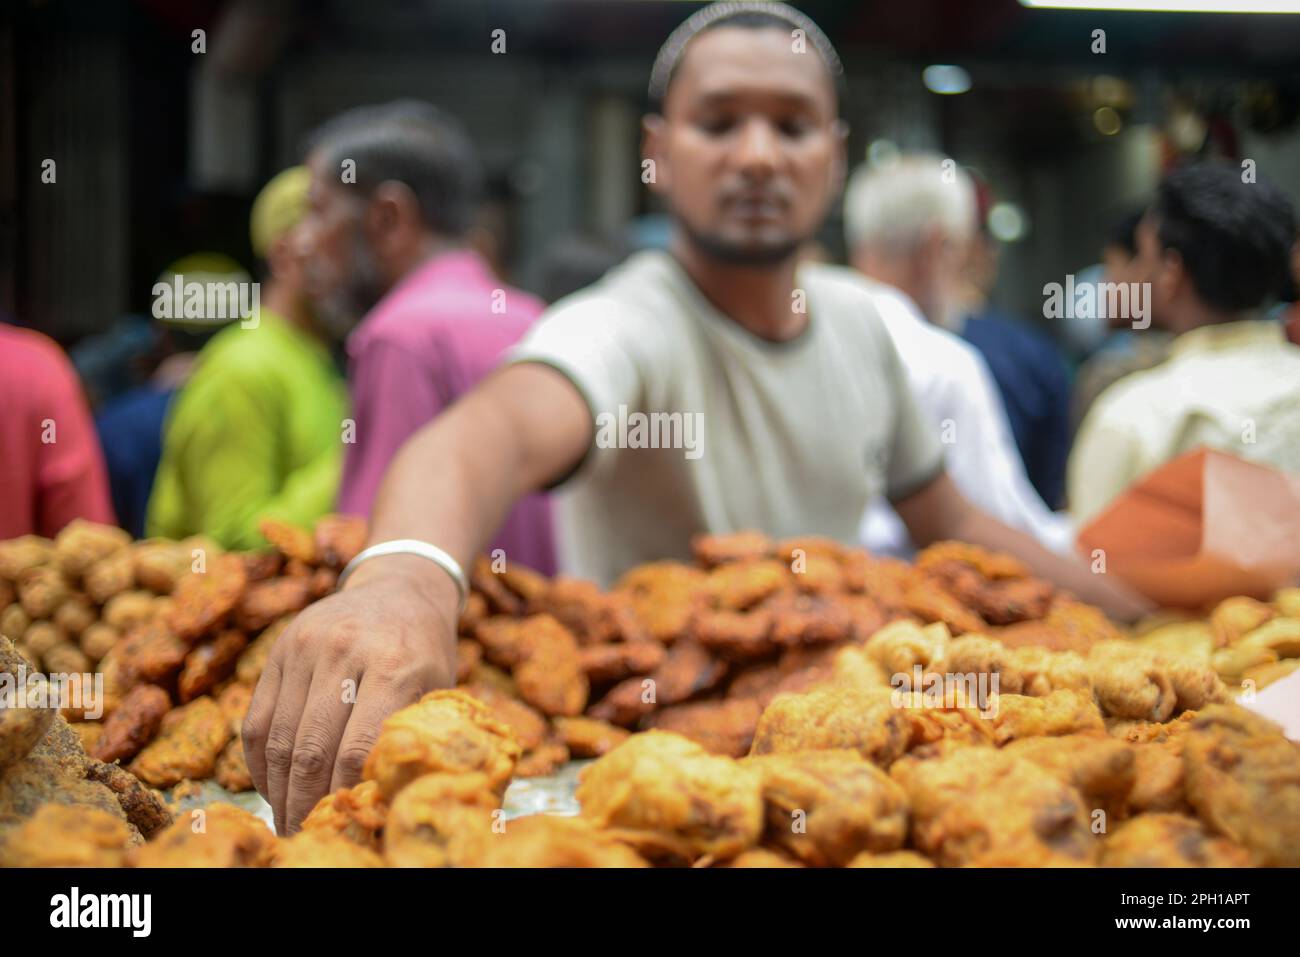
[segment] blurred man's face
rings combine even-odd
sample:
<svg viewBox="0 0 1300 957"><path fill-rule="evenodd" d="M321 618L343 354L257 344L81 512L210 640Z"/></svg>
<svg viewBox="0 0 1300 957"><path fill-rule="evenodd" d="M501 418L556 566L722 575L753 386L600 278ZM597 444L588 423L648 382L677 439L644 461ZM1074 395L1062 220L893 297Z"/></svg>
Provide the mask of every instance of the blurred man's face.
<svg viewBox="0 0 1300 957"><path fill-rule="evenodd" d="M318 152L307 160L312 175L307 213L296 231L303 255L306 292L316 306L318 318L327 332L340 337L346 334L384 294L383 284L378 264L365 236L364 223L366 200L353 192L356 187L342 183L339 169L327 168L325 157Z"/></svg>
<svg viewBox="0 0 1300 957"><path fill-rule="evenodd" d="M1135 232L1137 252L1132 262L1129 281L1149 283L1151 316L1153 324L1160 327L1165 326L1175 297L1182 287L1182 271L1180 266L1170 263L1160 242L1158 234L1158 221L1148 212L1140 221Z"/></svg>
<svg viewBox="0 0 1300 957"><path fill-rule="evenodd" d="M759 266L787 260L818 230L844 179L844 138L836 118L834 90L826 68L813 48L794 53L792 38L782 30L723 27L703 33L692 40L677 69L664 106L664 117L647 121L647 156L656 161L654 189L665 195L682 229L697 248L718 260Z"/></svg>

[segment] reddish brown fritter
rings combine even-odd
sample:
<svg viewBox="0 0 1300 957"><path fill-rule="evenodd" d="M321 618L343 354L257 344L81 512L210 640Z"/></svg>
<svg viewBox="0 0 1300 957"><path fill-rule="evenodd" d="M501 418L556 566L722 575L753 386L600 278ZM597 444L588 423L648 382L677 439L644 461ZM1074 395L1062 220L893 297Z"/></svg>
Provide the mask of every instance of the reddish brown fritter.
<svg viewBox="0 0 1300 957"><path fill-rule="evenodd" d="M383 797L378 783L374 781L363 781L352 788L342 788L322 798L303 821L302 832L321 832L339 836L357 845L377 851L381 845L381 836L388 813L388 805Z"/></svg>
<svg viewBox="0 0 1300 957"><path fill-rule="evenodd" d="M835 594L845 591L845 574L837 558L821 552L797 553L789 563L796 587L801 591L809 594L826 595Z"/></svg>
<svg viewBox="0 0 1300 957"><path fill-rule="evenodd" d="M772 638L773 624L773 615L770 610L759 608L747 612L725 611L704 611L697 616L690 629L691 636L704 647L729 660L738 661L751 660L769 655L778 647Z"/></svg>
<svg viewBox="0 0 1300 957"><path fill-rule="evenodd" d="M696 613L706 606L706 575L699 569L676 562L654 562L631 569L617 583L616 590L628 597L632 610L651 638L669 645L684 636Z"/></svg>
<svg viewBox="0 0 1300 957"><path fill-rule="evenodd" d="M481 555L474 563L470 572L470 583L472 588L484 596L494 613L517 617L525 611L525 603L521 598L505 585L500 576L494 571L492 561Z"/></svg>
<svg viewBox="0 0 1300 957"><path fill-rule="evenodd" d="M86 780L103 784L113 792L127 819L147 840L173 822L173 816L161 794L147 787L121 765L90 760L86 766Z"/></svg>
<svg viewBox="0 0 1300 957"><path fill-rule="evenodd" d="M663 664L648 676L630 678L618 684L590 709L589 716L621 725L628 725L659 707L678 703L716 687L726 675L727 666L696 642L683 641L675 644L670 650Z"/></svg>
<svg viewBox="0 0 1300 957"><path fill-rule="evenodd" d="M546 589L529 601L528 612L550 614L572 631L581 644L597 644L618 641L633 641L648 640L648 634L637 618L630 597L620 592L603 593L593 582L574 578L556 577Z"/></svg>
<svg viewBox="0 0 1300 957"><path fill-rule="evenodd" d="M906 609L927 622L945 622L954 634L987 631L987 625L981 617L934 580L915 579L904 591L903 599Z"/></svg>
<svg viewBox="0 0 1300 957"><path fill-rule="evenodd" d="M845 641L852 636L852 621L848 609L835 599L813 595L782 593L764 603L763 608L772 614L772 640L776 645L789 648L805 645L821 645Z"/></svg>
<svg viewBox="0 0 1300 957"><path fill-rule="evenodd" d="M219 627L236 608L248 586L247 575L242 561L237 555L224 554L209 558L206 572L192 572L179 580L172 594L173 605L168 616L168 623L176 637L192 642Z"/></svg>
<svg viewBox="0 0 1300 957"><path fill-rule="evenodd" d="M574 758L591 758L603 755L627 738L630 732L609 723L586 717L555 717L552 723L557 734L567 747Z"/></svg>
<svg viewBox="0 0 1300 957"><path fill-rule="evenodd" d="M1248 850L1224 838L1210 835L1198 820L1176 814L1143 814L1119 825L1104 841L1100 863L1104 867L1146 868L1165 867L1247 867L1252 864Z"/></svg>
<svg viewBox="0 0 1300 957"><path fill-rule="evenodd" d="M665 661L667 653L663 645L653 641L633 641L629 642L612 642L583 646L579 651L581 666L590 682L598 684L620 681L634 675L648 674Z"/></svg>
<svg viewBox="0 0 1300 957"><path fill-rule="evenodd" d="M528 630L524 627L521 620L504 615L495 615L479 623L474 630L474 635L483 652L483 657L489 662L499 667L512 668L524 660L529 650Z"/></svg>
<svg viewBox="0 0 1300 957"><path fill-rule="evenodd" d="M131 851L127 859L131 866L144 868L203 867L268 867L273 862L276 846L276 837L262 821L248 812L230 805L214 804L206 808L188 812L149 843Z"/></svg>
<svg viewBox="0 0 1300 957"><path fill-rule="evenodd" d="M526 602L529 602L543 594L550 585L550 580L539 572L515 562L508 562L505 568L499 574L500 581L509 589Z"/></svg>
<svg viewBox="0 0 1300 957"><path fill-rule="evenodd" d="M753 530L726 534L702 534L694 536L691 541L691 548L695 559L707 568L712 568L729 562L750 561L770 557L776 547L774 542L764 534Z"/></svg>
<svg viewBox="0 0 1300 957"><path fill-rule="evenodd" d="M546 714L573 716L581 713L586 706L589 693L589 682L583 670L577 642L570 631L549 615L533 615L521 621L526 640L524 657L513 669L512 676L522 699Z"/></svg>
<svg viewBox="0 0 1300 957"><path fill-rule="evenodd" d="M982 577L989 580L1029 578L1029 570L1020 561L1007 554L991 551L980 546L956 541L941 541L933 544L924 549L916 556L915 567L928 575L931 570L952 563L967 565L973 569Z"/></svg>
<svg viewBox="0 0 1300 957"><path fill-rule="evenodd" d="M649 728L675 732L699 744L711 753L733 757L740 757L748 753L762 708L757 700L744 698L722 701L709 701L669 706L647 717L644 724Z"/></svg>
<svg viewBox="0 0 1300 957"><path fill-rule="evenodd" d="M130 769L140 780L153 787L162 788L171 787L185 779L200 780L211 776L220 753L232 736L228 721L218 705L209 697L201 697L169 713L153 741L143 749L131 764Z"/></svg>
<svg viewBox="0 0 1300 957"><path fill-rule="evenodd" d="M314 532L315 553L320 563L337 571L341 569L364 548L367 536L367 522L362 516L331 514L317 520Z"/></svg>
<svg viewBox="0 0 1300 957"><path fill-rule="evenodd" d="M239 556L244 565L249 583L262 582L273 578L281 572L283 564L283 557L279 552L269 550L265 551L241 553Z"/></svg>
<svg viewBox="0 0 1300 957"><path fill-rule="evenodd" d="M190 645L180 639L162 621L154 621L138 627L127 635L113 651L129 684L141 681L152 683L167 683L178 673L190 651Z"/></svg>
<svg viewBox="0 0 1300 957"><path fill-rule="evenodd" d="M248 643L244 633L228 629L222 632L215 638L195 646L186 658L178 683L179 698L182 703L189 702L213 689L216 685L234 672L239 657Z"/></svg>
<svg viewBox="0 0 1300 957"><path fill-rule="evenodd" d="M305 607L311 599L311 578L280 578L252 584L248 587L235 611L235 625L248 632L258 632L280 617L295 613Z"/></svg>
<svg viewBox="0 0 1300 957"><path fill-rule="evenodd" d="M318 564L320 560L312 534L300 528L275 519L263 519L258 526L260 532L286 559L295 560L308 565Z"/></svg>
<svg viewBox="0 0 1300 957"><path fill-rule="evenodd" d="M489 685L477 684L458 688L488 706L494 718L507 727L525 751L534 749L541 745L550 732L545 716L527 704Z"/></svg>
<svg viewBox="0 0 1300 957"><path fill-rule="evenodd" d="M163 689L151 684L140 684L131 689L114 710L103 722L103 730L92 751L92 756L103 762L129 761L152 740L171 705L170 697Z"/></svg>
<svg viewBox="0 0 1300 957"><path fill-rule="evenodd" d="M889 688L860 689L830 685L801 694L782 694L772 700L760 717L751 750L753 754L787 753L806 750L853 749L880 767L887 767L905 752L911 737L912 727L907 714L897 706Z"/></svg>
<svg viewBox="0 0 1300 957"><path fill-rule="evenodd" d="M718 609L741 611L751 608L780 591L792 585L793 574L785 563L772 559L757 559L731 562L717 567L710 572L706 584L706 591Z"/></svg>
<svg viewBox="0 0 1300 957"><path fill-rule="evenodd" d="M253 789L254 785L246 762L241 738L237 736L226 745L216 763L214 771L214 777L219 785L230 793L239 793Z"/></svg>
<svg viewBox="0 0 1300 957"><path fill-rule="evenodd" d="M321 567L314 570L307 580L309 601L316 601L334 592L336 588L339 574L331 568Z"/></svg>

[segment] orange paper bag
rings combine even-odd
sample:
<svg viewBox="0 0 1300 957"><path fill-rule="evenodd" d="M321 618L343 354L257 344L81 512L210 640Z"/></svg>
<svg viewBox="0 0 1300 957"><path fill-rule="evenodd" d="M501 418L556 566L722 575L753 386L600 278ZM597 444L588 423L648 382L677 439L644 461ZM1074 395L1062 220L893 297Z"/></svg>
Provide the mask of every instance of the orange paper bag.
<svg viewBox="0 0 1300 957"><path fill-rule="evenodd" d="M1173 460L1137 481L1079 533L1078 544L1088 553L1102 549L1107 569L1162 606L1199 609L1238 594L1267 599L1276 589L1300 579L1300 476L1200 447Z"/></svg>

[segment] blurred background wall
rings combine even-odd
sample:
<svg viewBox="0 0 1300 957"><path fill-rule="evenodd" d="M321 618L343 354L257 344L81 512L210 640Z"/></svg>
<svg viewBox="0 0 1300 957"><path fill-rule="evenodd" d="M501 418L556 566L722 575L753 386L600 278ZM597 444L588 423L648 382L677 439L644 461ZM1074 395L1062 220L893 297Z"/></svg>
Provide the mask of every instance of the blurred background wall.
<svg viewBox="0 0 1300 957"><path fill-rule="evenodd" d="M639 179L638 124L650 62L671 29L702 4L663 0L9 0L0 23L0 307L69 345L127 311L147 312L152 281L168 263L191 251L218 250L250 265L246 226L249 201L269 175L298 159L303 134L348 106L406 96L422 97L459 116L478 141L492 186L477 238L507 278L534 289L547 243L576 229L621 230L631 218L656 212ZM1041 323L1041 287L1097 261L1105 228L1148 195L1163 169L1182 154L1248 159L1300 201L1300 17L1082 12L1026 9L1014 0L813 0L796 4L820 24L840 50L847 72L853 162L903 149L939 149L981 173L999 203L998 232L1004 241L998 303ZM922 71L934 65L960 67L970 88L947 94L927 87ZM833 257L842 251L838 212L822 240ZM961 73L940 71L938 89L960 89ZM41 182L45 159L55 159L57 188ZM494 30L504 30L505 53L492 53ZM1095 52L1097 29L1105 32L1105 53Z"/></svg>

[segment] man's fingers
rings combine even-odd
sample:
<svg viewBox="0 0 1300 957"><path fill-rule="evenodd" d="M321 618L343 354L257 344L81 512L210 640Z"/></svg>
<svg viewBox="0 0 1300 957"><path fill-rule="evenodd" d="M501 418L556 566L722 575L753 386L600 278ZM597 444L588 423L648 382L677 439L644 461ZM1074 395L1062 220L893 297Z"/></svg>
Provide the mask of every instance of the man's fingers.
<svg viewBox="0 0 1300 957"><path fill-rule="evenodd" d="M297 731L285 809L285 833L293 833L319 800L330 790L331 777L340 740L343 736L357 695L357 680L343 671L318 671L314 678Z"/></svg>
<svg viewBox="0 0 1300 957"><path fill-rule="evenodd" d="M330 786L331 791L344 787L352 787L359 781L365 760L378 737L380 725L398 704L373 672L363 676L346 727L337 749Z"/></svg>
<svg viewBox="0 0 1300 957"><path fill-rule="evenodd" d="M281 669L273 658L267 661L257 685L242 727L241 735L246 763L255 786L264 797L268 794L267 787L267 765L265 751L267 738L275 711L281 678Z"/></svg>
<svg viewBox="0 0 1300 957"><path fill-rule="evenodd" d="M267 736L265 750L267 773L267 789L264 794L273 811L277 832L283 835L287 833L285 812L298 730L311 686L311 669L300 664L296 668L285 673L281 678L274 714Z"/></svg>

